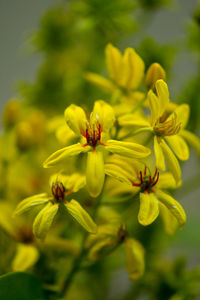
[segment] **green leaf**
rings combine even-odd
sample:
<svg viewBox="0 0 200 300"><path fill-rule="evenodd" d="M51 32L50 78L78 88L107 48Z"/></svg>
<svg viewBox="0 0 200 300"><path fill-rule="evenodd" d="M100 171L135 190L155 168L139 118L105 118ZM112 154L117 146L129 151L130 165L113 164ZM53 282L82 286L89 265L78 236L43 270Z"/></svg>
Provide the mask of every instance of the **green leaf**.
<svg viewBox="0 0 200 300"><path fill-rule="evenodd" d="M34 276L30 274L22 272L15 272L17 273L12 273L1 276L0 277L0 299L3 300L14 300L12 299L19 300L45 300L46 298L43 291L40 281Z"/></svg>

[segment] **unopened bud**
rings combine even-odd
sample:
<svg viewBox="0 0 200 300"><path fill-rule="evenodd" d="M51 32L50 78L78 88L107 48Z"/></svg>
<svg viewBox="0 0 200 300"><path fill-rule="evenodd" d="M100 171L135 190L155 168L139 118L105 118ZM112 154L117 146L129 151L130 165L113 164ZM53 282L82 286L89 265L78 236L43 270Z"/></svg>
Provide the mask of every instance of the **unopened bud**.
<svg viewBox="0 0 200 300"><path fill-rule="evenodd" d="M14 99L13 99L9 101L5 107L3 114L2 119L3 124L6 128L11 127L15 125L19 119L20 113L20 102Z"/></svg>
<svg viewBox="0 0 200 300"><path fill-rule="evenodd" d="M26 150L32 146L33 144L33 134L32 129L29 123L27 122L21 122L17 124L16 131L16 143L19 149L22 150Z"/></svg>
<svg viewBox="0 0 200 300"><path fill-rule="evenodd" d="M166 75L165 71L159 63L154 63L152 64L151 64L147 71L145 80L145 84L148 89L154 89L155 83L157 80L162 79L165 81L166 79Z"/></svg>

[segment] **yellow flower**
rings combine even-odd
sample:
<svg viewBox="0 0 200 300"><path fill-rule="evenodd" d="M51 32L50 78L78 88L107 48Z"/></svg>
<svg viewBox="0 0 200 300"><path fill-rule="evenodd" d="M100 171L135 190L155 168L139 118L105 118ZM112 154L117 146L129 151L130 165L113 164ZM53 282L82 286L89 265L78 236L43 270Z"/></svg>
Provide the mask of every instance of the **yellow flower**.
<svg viewBox="0 0 200 300"><path fill-rule="evenodd" d="M51 181L51 188L52 196L49 197L47 194L40 194L24 199L17 207L15 211L15 215L19 215L27 211L36 206L41 205L45 205L43 209L39 212L34 221L33 227L33 231L34 235L38 238L44 239L52 223L54 218L57 213L60 205L61 206L65 207L70 214L89 232L94 233L97 231L97 226L85 210L77 201L73 199L69 201L67 200L67 196L74 192L76 192L80 189L85 185L85 177L75 172L72 176L58 175L54 175Z"/></svg>
<svg viewBox="0 0 200 300"><path fill-rule="evenodd" d="M200 139L190 132L185 129L189 116L189 107L187 104L183 104L174 108L174 111L170 113L169 109L170 105L168 86L163 80L157 80L155 85L156 91L156 95L151 89L148 93L148 98L151 114L149 119L141 117L133 119L134 115L123 116L119 122L121 125L126 126L136 125L143 128L139 129L138 133L147 131L152 133L154 136L154 149L156 160L156 165L158 169L163 171L166 169L165 160L167 163L170 171L176 180L177 185L181 178L181 171L179 163L176 157L183 161L188 160L189 156L189 151L187 143L195 147L198 153L200 153ZM148 125L145 125L144 122L148 122Z"/></svg>
<svg viewBox="0 0 200 300"><path fill-rule="evenodd" d="M107 79L97 74L93 73L87 73L86 78L91 82L105 90L113 93L118 89L129 91L137 89L140 84L142 79L143 79L145 66L143 61L133 48L127 48L122 56L120 51L115 47L111 44L107 44L105 52L106 52L106 60L107 68L110 80Z"/></svg>
<svg viewBox="0 0 200 300"><path fill-rule="evenodd" d="M184 210L180 204L171 196L161 189L176 188L176 183L171 173L165 173L160 175L157 168L153 174L148 167L141 162L136 161L113 159L111 162L105 165L105 173L117 179L134 187L134 193L139 193L140 203L140 207L138 215L138 222L144 226L146 226L150 224L155 221L161 211L162 217L164 212L164 218L165 228L167 228L167 232L173 232L175 229L176 221L182 228L186 221L186 215ZM173 220L173 221L170 225L170 220ZM174 221L174 217L176 219L175 223ZM167 210L167 216L165 212L166 212Z"/></svg>
<svg viewBox="0 0 200 300"><path fill-rule="evenodd" d="M132 238L128 237L128 234L126 230L122 225L114 223L109 222L99 226L97 234L88 237L85 247L89 249L88 257L90 261L95 261L105 256L110 254L118 247L123 244L125 252L126 264L126 268L129 274L129 278L133 280L139 279L143 275L145 267L145 263L144 256L145 252L143 247L140 242Z"/></svg>
<svg viewBox="0 0 200 300"><path fill-rule="evenodd" d="M0 205L0 225L5 231L16 243L16 251L12 263L11 267L13 271L24 271L32 267L36 263L39 258L39 252L36 246L34 237L32 231L32 227L27 221L22 218L14 221L12 217L12 207L6 204L2 203Z"/></svg>
<svg viewBox="0 0 200 300"><path fill-rule="evenodd" d="M65 118L68 125L76 134L82 137L82 142L66 147L55 152L45 161L43 165L45 168L52 167L63 162L66 158L83 153L88 152L86 171L86 180L88 189L91 196L96 197L99 195L103 187L105 174L104 173L104 156L103 154L104 150L124 156L135 158L142 158L147 156L151 153L149 149L141 145L134 143L123 142L109 139L109 132L113 125L115 120L114 113L112 107L100 99L99 101L95 101L94 108L88 120L85 113L81 107L71 104L65 111Z"/></svg>

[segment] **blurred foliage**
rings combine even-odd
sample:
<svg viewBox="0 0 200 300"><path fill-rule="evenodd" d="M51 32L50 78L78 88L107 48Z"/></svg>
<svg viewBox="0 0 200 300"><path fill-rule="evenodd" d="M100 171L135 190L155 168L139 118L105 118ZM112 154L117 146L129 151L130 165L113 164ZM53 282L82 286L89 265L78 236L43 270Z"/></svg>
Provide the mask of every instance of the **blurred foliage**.
<svg viewBox="0 0 200 300"><path fill-rule="evenodd" d="M84 230L60 204L50 232L44 242L35 238L30 230L30 225L36 214L42 212L42 206L29 212L24 220L19 217L11 218L13 209L23 198L44 193L50 193L49 180L53 171L44 169L40 166L49 154L63 147L77 143L78 138L65 122L63 115L65 108L72 103L82 105L88 117L95 100L101 99L114 104L115 113L119 115L144 105L144 112L149 111L144 95L146 91L145 76L139 80L137 87L128 89L129 81L125 82L127 86L113 80L105 50L107 44L111 43L123 50L125 41L135 48L137 52L128 52L137 57L143 74L150 68L149 80L155 93L155 79L165 79L165 70L168 79L172 78L171 69L175 56L180 50L178 43L162 45L152 37L146 37L144 19L151 21L159 9L165 9L173 1L143 0L66 0L47 11L41 19L39 28L30 39L36 52L42 53L43 60L32 83L21 82L19 88L23 101L12 98L5 108L2 116L3 132L0 138L0 199L0 275L15 271L13 266L16 259L21 266L30 261L30 255L24 258L27 253L24 249L36 249L35 261L27 269L38 277L25 273L14 273L0 277L0 299L43 299L100 300L104 298L110 300L148 299L157 300L183 300L196 299L200 294L200 271L199 266L191 270L186 266L186 259L181 257L168 261L162 254L173 239L164 232L160 218L149 226L142 226L138 223L139 197L127 189L124 193L122 183L107 181L103 193L103 205L97 212L99 196L95 199L84 188L69 197L69 203L75 198L83 206L84 210L98 221L99 231L95 237L86 236ZM193 131L199 128L200 100L199 73L182 90L179 102L187 101L191 108L189 128ZM200 64L200 13L197 7L190 23L186 42L189 51L195 51ZM83 173L86 160L81 153L78 158L70 157L62 169L56 166L53 174L61 171L68 176L78 171ZM115 91L112 95L104 90L99 89L85 79L88 72L99 74L104 83L115 85ZM116 224L105 229L104 225L120 216L127 226ZM114 140L118 135L119 125L117 121L111 130L111 136ZM132 281L128 280L127 276L123 271L126 262L126 269L132 271ZM121 66L116 77L121 77L123 82L126 74ZM146 264L144 276L135 280L139 273L144 273L142 262L144 255ZM120 131L121 137L130 135L130 128ZM144 134L140 142L152 145ZM173 103L166 114L174 110L177 104ZM119 50L111 46L111 51L117 55ZM64 299L62 295L61 290L69 292ZM140 35L139 44L135 42L136 35ZM157 63L158 74L154 73L156 68L152 63ZM120 196L116 194L121 188L123 192ZM143 19L138 18L138 14L143 13ZM137 71L131 75L137 79ZM132 141L139 142L137 135ZM143 116L143 112L139 111L139 117ZM124 100L124 107L119 101ZM101 149L103 156L106 151ZM51 203L56 204L54 198Z"/></svg>

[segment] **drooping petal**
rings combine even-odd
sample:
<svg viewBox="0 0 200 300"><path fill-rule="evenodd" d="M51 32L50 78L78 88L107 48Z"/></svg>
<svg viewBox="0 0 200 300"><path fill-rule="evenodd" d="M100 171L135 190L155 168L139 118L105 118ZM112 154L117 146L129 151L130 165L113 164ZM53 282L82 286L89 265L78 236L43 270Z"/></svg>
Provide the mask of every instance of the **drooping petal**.
<svg viewBox="0 0 200 300"><path fill-rule="evenodd" d="M86 79L90 82L94 84L107 92L112 92L112 93L116 90L116 86L113 84L112 83L112 82L105 78L97 74L90 72L88 72L85 76Z"/></svg>
<svg viewBox="0 0 200 300"><path fill-rule="evenodd" d="M40 239L44 239L45 238L47 233L49 230L55 216L58 210L58 204L52 204L50 201L38 214L35 219L33 225L33 232L36 237Z"/></svg>
<svg viewBox="0 0 200 300"><path fill-rule="evenodd" d="M67 177L69 178L65 181L63 183L67 190L72 190L70 191L76 192L83 188L86 184L86 177L83 175L78 173L74 173L71 175Z"/></svg>
<svg viewBox="0 0 200 300"><path fill-rule="evenodd" d="M159 177L159 179L156 186L161 189L173 189L177 188L177 185L175 180L173 176L170 172L166 172L162 174Z"/></svg>
<svg viewBox="0 0 200 300"><path fill-rule="evenodd" d="M163 139L162 140L160 144L162 148L166 161L170 171L173 175L177 183L178 185L181 179L181 169L178 161L173 153L170 149L169 146L165 143Z"/></svg>
<svg viewBox="0 0 200 300"><path fill-rule="evenodd" d="M19 243L21 244L17 244L17 247L15 256L12 262L12 270L15 271L24 271L28 269L34 265L37 261L39 257L39 253L37 249L37 248L32 245L27 244L23 244Z"/></svg>
<svg viewBox="0 0 200 300"><path fill-rule="evenodd" d="M121 85L122 86L128 89L136 89L139 85L144 75L144 67L145 69L144 63L140 56L137 54L133 48L127 48L122 59L122 64Z"/></svg>
<svg viewBox="0 0 200 300"><path fill-rule="evenodd" d="M122 56L119 50L111 44L108 44L106 47L105 51L106 55L106 63L109 76L112 80L118 84L120 83L120 73L122 62Z"/></svg>
<svg viewBox="0 0 200 300"><path fill-rule="evenodd" d="M158 200L155 194L153 193L140 193L140 207L138 216L138 220L141 225L145 226L149 225L154 222L154 221L157 217L159 213L159 205Z"/></svg>
<svg viewBox="0 0 200 300"><path fill-rule="evenodd" d="M89 215L83 207L75 200L71 200L71 201L66 203L65 206L69 212L76 220L82 226L89 232L92 233L96 233L97 231L97 226Z"/></svg>
<svg viewBox="0 0 200 300"><path fill-rule="evenodd" d="M130 178L132 177L132 174L128 173L126 170L121 168L121 167L114 164L105 164L104 170L106 175L110 176L117 179L122 182L126 182L128 185L132 185L131 184Z"/></svg>
<svg viewBox="0 0 200 300"><path fill-rule="evenodd" d="M156 166L159 170L164 171L165 171L166 167L165 162L165 158L157 136L154 136L154 147L156 162Z"/></svg>
<svg viewBox="0 0 200 300"><path fill-rule="evenodd" d="M182 206L172 197L164 192L160 190L157 190L156 193L158 196L158 197L162 204L164 204L170 211L177 220L181 228L182 227L183 227L186 222L186 215L184 210Z"/></svg>
<svg viewBox="0 0 200 300"><path fill-rule="evenodd" d="M115 140L108 140L106 143L105 147L108 151L124 156L134 158L142 158L146 157L150 155L151 151L150 149L142 145L134 143L128 142L123 142Z"/></svg>
<svg viewBox="0 0 200 300"><path fill-rule="evenodd" d="M53 167L61 163L66 159L69 157L77 155L81 153L82 152L86 152L90 150L90 146L83 146L82 144L78 143L77 144L71 145L61 149L55 152L49 156L43 164L43 167L46 168Z"/></svg>
<svg viewBox="0 0 200 300"><path fill-rule="evenodd" d="M24 199L24 200L19 203L15 210L14 215L19 215L27 211L28 211L34 207L39 205L46 204L49 200L49 198L47 194L45 193L41 193L43 194L38 194Z"/></svg>
<svg viewBox="0 0 200 300"><path fill-rule="evenodd" d="M149 126L149 121L145 118L141 116L134 114L128 114L124 115L118 118L119 125L122 126L135 126L144 127Z"/></svg>
<svg viewBox="0 0 200 300"><path fill-rule="evenodd" d="M68 107L67 107L64 113L65 117L65 120L69 127L78 135L84 134L82 133L86 131L87 119L84 110L79 106L72 104Z"/></svg>
<svg viewBox="0 0 200 300"><path fill-rule="evenodd" d="M181 129L184 129L187 125L189 118L190 112L190 108L188 104L183 104L181 105L180 105L175 109L174 114L176 115L176 119L177 123L181 123ZM173 113L172 116L173 118Z"/></svg>
<svg viewBox="0 0 200 300"><path fill-rule="evenodd" d="M179 135L171 135L173 136L165 137L165 138L172 149L176 155L180 160L185 161L189 159L189 149L186 143L183 138Z"/></svg>
<svg viewBox="0 0 200 300"><path fill-rule="evenodd" d="M103 187L105 175L104 170L104 164L103 153L99 151L95 151L91 152L88 152L87 162L86 171L86 181L88 189L89 192L92 197L97 197L101 192Z"/></svg>
<svg viewBox="0 0 200 300"><path fill-rule="evenodd" d="M188 143L191 147L194 147L197 152L197 153L200 157L200 139L194 134L186 130L182 130L181 129L180 134Z"/></svg>
<svg viewBox="0 0 200 300"><path fill-rule="evenodd" d="M93 124L97 120L101 126L101 130L105 132L108 132L112 127L115 121L115 117L113 108L108 104L105 102L101 100L99 100L95 102L93 110L90 117L90 123Z"/></svg>
<svg viewBox="0 0 200 300"><path fill-rule="evenodd" d="M137 240L131 238L127 238L125 242L125 246L126 262L126 267L129 274L130 279L135 280L139 278L143 275L145 267L145 263L144 259L145 251L143 247Z"/></svg>
<svg viewBox="0 0 200 300"><path fill-rule="evenodd" d="M171 235L175 232L178 225L177 219L175 217L165 205L160 202L159 205L160 209L160 213L162 220L163 221L165 230L167 234Z"/></svg>
<svg viewBox="0 0 200 300"><path fill-rule="evenodd" d="M155 84L156 90L158 96L159 104L160 110L159 108L160 114L161 115L162 115L166 109L169 103L169 93L167 84L161 79L159 80L157 80Z"/></svg>
<svg viewBox="0 0 200 300"><path fill-rule="evenodd" d="M151 117L150 122L153 127L160 116L160 107L158 97L154 94L152 90L151 89L148 93L147 98L149 102L149 105L151 114L150 119Z"/></svg>

